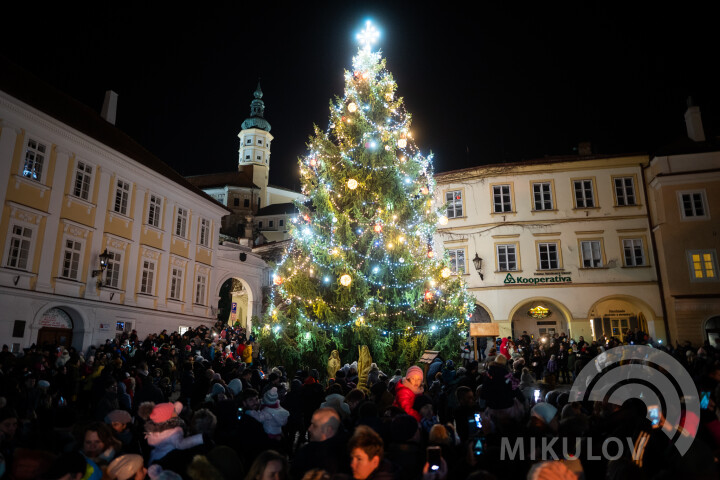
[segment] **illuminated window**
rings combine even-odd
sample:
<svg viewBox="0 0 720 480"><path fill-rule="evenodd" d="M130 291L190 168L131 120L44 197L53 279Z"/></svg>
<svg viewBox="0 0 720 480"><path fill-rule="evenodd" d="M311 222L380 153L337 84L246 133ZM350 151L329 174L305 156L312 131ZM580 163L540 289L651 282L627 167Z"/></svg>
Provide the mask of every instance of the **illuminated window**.
<svg viewBox="0 0 720 480"><path fill-rule="evenodd" d="M465 259L465 249L449 249L448 253L450 260L450 268L453 274L465 274L466 270Z"/></svg>
<svg viewBox="0 0 720 480"><path fill-rule="evenodd" d="M42 180L43 168L45 164L47 149L46 145L31 138L28 138L26 145L22 176L38 181L38 182Z"/></svg>
<svg viewBox="0 0 720 480"><path fill-rule="evenodd" d="M688 252L688 260L690 271L692 281L718 281L718 272L716 255L714 250L696 250Z"/></svg>
<svg viewBox="0 0 720 480"><path fill-rule="evenodd" d="M449 219L452 218L458 218L463 216L463 208L462 191L457 190L455 191L449 191L445 193L445 200L447 204L447 211L446 215Z"/></svg>

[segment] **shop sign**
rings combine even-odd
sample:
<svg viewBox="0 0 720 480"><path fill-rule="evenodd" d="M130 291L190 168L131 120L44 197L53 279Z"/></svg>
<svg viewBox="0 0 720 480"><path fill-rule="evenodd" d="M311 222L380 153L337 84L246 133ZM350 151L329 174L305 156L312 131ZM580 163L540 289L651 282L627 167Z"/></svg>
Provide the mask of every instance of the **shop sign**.
<svg viewBox="0 0 720 480"><path fill-rule="evenodd" d="M560 274L554 274L554 276L540 276L532 277L514 276L510 273L508 273L504 280L504 284L530 284L534 285L541 284L564 283L571 283L572 281L571 277L563 275L565 271Z"/></svg>
<svg viewBox="0 0 720 480"><path fill-rule="evenodd" d="M72 329L73 327L72 321L68 315L62 310L56 308L52 308L46 312L40 320L38 324L42 327L58 328L67 329Z"/></svg>

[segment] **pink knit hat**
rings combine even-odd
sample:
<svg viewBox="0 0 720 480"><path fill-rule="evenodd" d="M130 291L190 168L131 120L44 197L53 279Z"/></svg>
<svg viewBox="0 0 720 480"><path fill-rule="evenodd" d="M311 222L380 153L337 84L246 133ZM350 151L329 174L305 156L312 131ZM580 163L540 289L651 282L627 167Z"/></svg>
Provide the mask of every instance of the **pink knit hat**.
<svg viewBox="0 0 720 480"><path fill-rule="evenodd" d="M407 370L405 378L409 378L412 376L420 376L422 379L424 376L423 371L420 367L416 366L412 366Z"/></svg>
<svg viewBox="0 0 720 480"><path fill-rule="evenodd" d="M158 424L166 422L172 418L172 417L177 416L177 405L169 402L155 405L150 415L150 419L155 423Z"/></svg>

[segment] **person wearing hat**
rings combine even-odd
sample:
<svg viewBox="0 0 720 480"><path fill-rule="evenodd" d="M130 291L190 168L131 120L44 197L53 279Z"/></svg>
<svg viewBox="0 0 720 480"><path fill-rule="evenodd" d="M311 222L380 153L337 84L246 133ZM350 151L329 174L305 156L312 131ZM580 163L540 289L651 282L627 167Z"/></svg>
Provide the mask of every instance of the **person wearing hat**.
<svg viewBox="0 0 720 480"><path fill-rule="evenodd" d="M147 474L147 470L144 466L143 461L143 457L137 454L126 454L114 459L109 465L106 471L106 477L112 480L143 480Z"/></svg>
<svg viewBox="0 0 720 480"><path fill-rule="evenodd" d="M183 428L186 423L178 416L184 407L180 402L155 404L151 402L147 402L140 405L137 415L146 420L145 429L147 442L153 449L149 458L149 465L158 461L174 450L186 450L202 444L203 439L201 434L185 437Z"/></svg>
<svg viewBox="0 0 720 480"><path fill-rule="evenodd" d="M417 366L411 366L407 371L405 377L399 381L395 389L395 400L393 405L401 408L406 413L414 418L419 422L421 421L421 415L414 407L415 399L417 395L421 395L424 391L422 384L424 375L422 369Z"/></svg>
<svg viewBox="0 0 720 480"><path fill-rule="evenodd" d="M277 387L271 387L263 396L261 410L251 410L246 413L262 423L264 430L270 439L275 440L282 440L282 428L287 424L289 416L289 412L280 406Z"/></svg>

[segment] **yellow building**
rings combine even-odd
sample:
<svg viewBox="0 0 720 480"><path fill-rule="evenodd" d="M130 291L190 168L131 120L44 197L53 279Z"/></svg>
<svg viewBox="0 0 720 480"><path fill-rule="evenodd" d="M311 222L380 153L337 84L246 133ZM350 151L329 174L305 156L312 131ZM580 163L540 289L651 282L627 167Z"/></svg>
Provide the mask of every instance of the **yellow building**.
<svg viewBox="0 0 720 480"><path fill-rule="evenodd" d="M671 340L681 342L689 341L696 345L709 341L714 347L720 340L720 273L718 269L718 251L720 247L718 212L720 208L720 145L715 141L706 141L698 107L691 104L685 115L688 137L657 152L645 170L653 230L658 252L660 272Z"/></svg>
<svg viewBox="0 0 720 480"><path fill-rule="evenodd" d="M213 323L218 240L221 218L229 211L114 127L114 107L111 96L103 117L10 64L0 64L0 252L2 256L0 266L0 338L15 349L35 343L56 342L81 348L113 338L119 330L137 329L140 334Z"/></svg>
<svg viewBox="0 0 720 480"><path fill-rule="evenodd" d="M648 156L597 156L584 151L585 155L477 167L437 174L437 205L447 205L447 224L437 230L437 243L443 245L450 258L454 272L463 277L476 299L475 321L498 322L501 335L519 337L524 331L533 336L567 332L573 337L598 338L603 335L624 337L627 331L638 328L657 340L666 338L641 168L648 164Z"/></svg>

